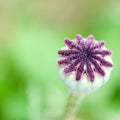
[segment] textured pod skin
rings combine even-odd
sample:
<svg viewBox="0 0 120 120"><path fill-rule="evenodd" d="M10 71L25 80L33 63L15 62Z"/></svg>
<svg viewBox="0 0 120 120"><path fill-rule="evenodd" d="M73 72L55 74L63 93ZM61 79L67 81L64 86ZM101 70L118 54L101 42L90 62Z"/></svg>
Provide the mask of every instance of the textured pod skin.
<svg viewBox="0 0 120 120"><path fill-rule="evenodd" d="M90 92L95 90L102 86L102 85L108 81L113 67L113 62L111 57L112 53L112 52L105 47L105 42L103 41L98 41L98 42L95 40L93 35L88 36L88 38L84 38L80 35L76 35L76 36L75 40L73 40L65 39L65 42L66 46L62 48L62 49L58 51L59 58L58 60L59 74L61 79L70 89L71 90L77 93L84 94L90 93Z"/></svg>

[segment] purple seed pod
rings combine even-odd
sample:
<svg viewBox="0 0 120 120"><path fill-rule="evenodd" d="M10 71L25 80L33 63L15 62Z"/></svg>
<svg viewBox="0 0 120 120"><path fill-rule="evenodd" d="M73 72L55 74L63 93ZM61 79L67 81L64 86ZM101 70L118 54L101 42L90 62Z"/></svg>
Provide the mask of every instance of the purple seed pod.
<svg viewBox="0 0 120 120"><path fill-rule="evenodd" d="M75 92L81 93L85 94L97 89L98 88L102 86L103 84L107 82L110 76L113 66L113 62L111 57L112 53L112 51L107 49L105 46L105 42L103 41L96 41L93 35L90 35L86 38L84 38L80 35L76 35L75 40L65 39L65 42L66 46L62 48L62 49L58 51L59 58L58 63L59 68L59 72L61 79L69 88Z"/></svg>

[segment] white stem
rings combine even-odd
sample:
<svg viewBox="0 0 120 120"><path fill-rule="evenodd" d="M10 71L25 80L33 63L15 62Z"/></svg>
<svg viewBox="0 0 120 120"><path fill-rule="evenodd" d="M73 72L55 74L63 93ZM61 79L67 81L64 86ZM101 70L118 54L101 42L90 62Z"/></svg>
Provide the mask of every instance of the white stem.
<svg viewBox="0 0 120 120"><path fill-rule="evenodd" d="M77 111L81 102L81 100L82 100L84 96L79 94L77 94L73 92L71 92L68 98L68 102L65 109L63 117L64 120L68 120L69 118L74 116L74 115Z"/></svg>

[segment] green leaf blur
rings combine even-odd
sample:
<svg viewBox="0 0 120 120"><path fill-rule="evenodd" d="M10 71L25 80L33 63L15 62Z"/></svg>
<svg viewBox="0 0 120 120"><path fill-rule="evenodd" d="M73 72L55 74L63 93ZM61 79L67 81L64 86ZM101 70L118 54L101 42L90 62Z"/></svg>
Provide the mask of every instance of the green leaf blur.
<svg viewBox="0 0 120 120"><path fill-rule="evenodd" d="M120 1L103 0L99 1L95 0L31 0L1 0L0 3L0 120L58 120L63 112L66 104L69 91L66 87L61 81L58 74L57 67L57 52L64 44L64 38L68 37L74 40L75 34L80 34L86 37L90 34L93 34L97 40L105 40L107 47L113 50L113 56L114 68L110 79L108 83L98 90L87 96L82 103L76 116L84 120L120 120L120 51Z"/></svg>

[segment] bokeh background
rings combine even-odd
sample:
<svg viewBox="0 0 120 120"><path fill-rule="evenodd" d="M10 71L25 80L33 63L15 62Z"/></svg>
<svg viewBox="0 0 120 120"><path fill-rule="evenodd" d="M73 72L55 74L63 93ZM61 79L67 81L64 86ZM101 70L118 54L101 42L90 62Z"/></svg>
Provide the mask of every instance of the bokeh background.
<svg viewBox="0 0 120 120"><path fill-rule="evenodd" d="M97 40L105 40L108 48L112 49L114 54L113 53L114 68L110 79L108 83L98 90L87 96L86 96L79 109L76 115L80 120L120 120L120 0L0 0L0 120L58 120L63 111L66 104L69 91L65 85L61 82L59 77L56 64L57 56L57 51L64 45L63 40L67 37L74 39L75 35L79 33L86 37L90 34L94 34Z"/></svg>

